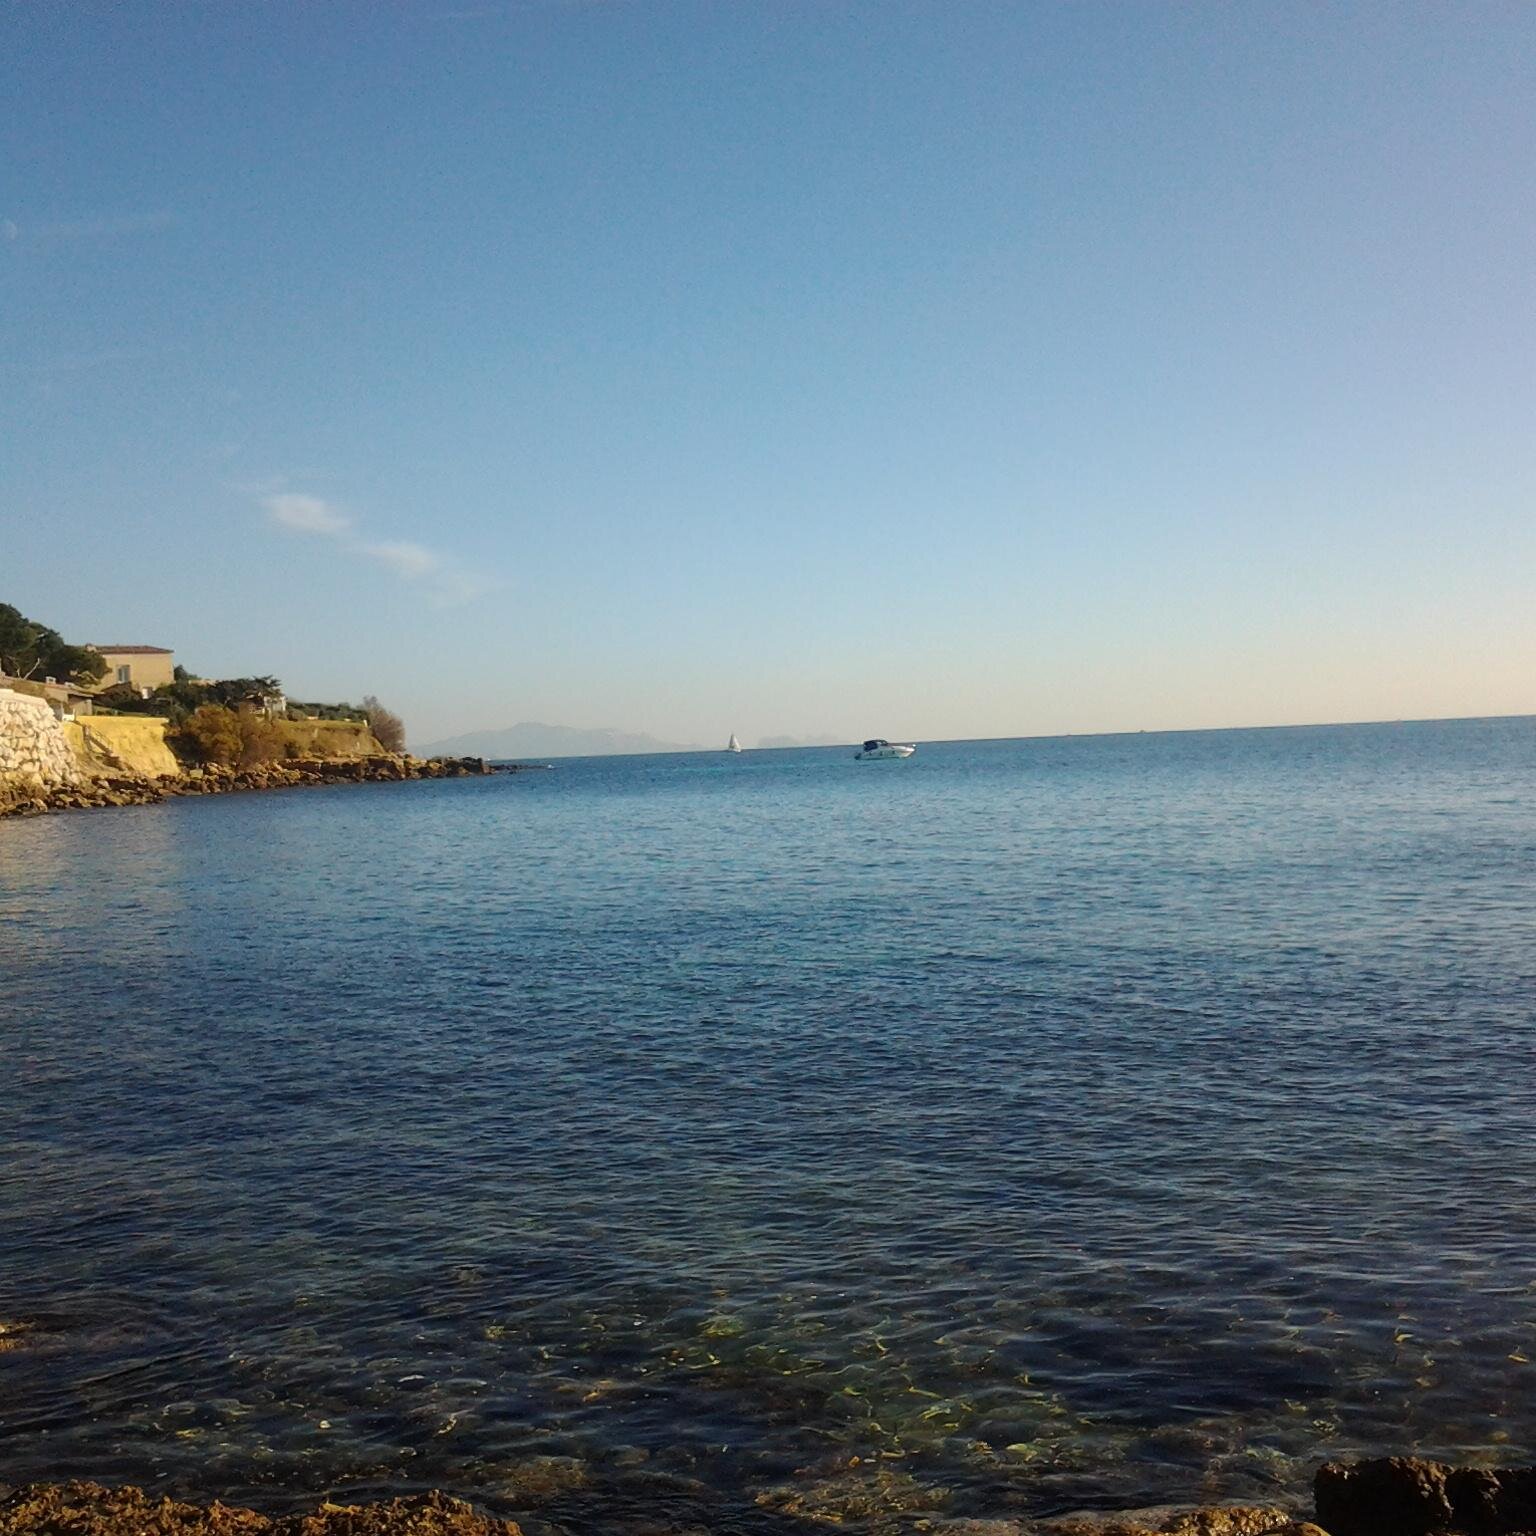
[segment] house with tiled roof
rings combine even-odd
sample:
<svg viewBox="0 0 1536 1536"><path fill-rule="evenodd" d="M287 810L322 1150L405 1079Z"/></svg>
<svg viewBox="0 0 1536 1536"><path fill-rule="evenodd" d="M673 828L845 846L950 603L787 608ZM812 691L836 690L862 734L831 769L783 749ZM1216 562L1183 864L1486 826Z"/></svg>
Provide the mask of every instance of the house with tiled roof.
<svg viewBox="0 0 1536 1536"><path fill-rule="evenodd" d="M101 655L106 665L106 670L99 683L103 687L125 684L143 692L174 682L174 652L169 649L146 645L114 645L96 644L85 647Z"/></svg>

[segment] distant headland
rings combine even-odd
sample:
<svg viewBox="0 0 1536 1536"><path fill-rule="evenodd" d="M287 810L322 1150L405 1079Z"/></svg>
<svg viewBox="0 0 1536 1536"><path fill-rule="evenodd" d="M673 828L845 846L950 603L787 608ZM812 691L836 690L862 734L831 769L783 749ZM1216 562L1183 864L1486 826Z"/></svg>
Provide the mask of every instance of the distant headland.
<svg viewBox="0 0 1536 1536"><path fill-rule="evenodd" d="M533 722L522 722L502 729L483 729L424 744L415 749L424 756L474 756L496 761L529 758L593 756L703 751L701 744L666 741L643 732L628 732L605 728L584 729Z"/></svg>
<svg viewBox="0 0 1536 1536"><path fill-rule="evenodd" d="M608 728L579 728L528 721L500 729L480 729L421 745L416 749L424 755L473 755L496 761L540 758L694 752L723 749L724 740L708 745L670 741L642 732L631 732ZM780 735L761 737L756 743L756 750L786 749L846 745L853 738L824 735L804 737Z"/></svg>
<svg viewBox="0 0 1536 1536"><path fill-rule="evenodd" d="M373 782L449 777L493 771L478 757L422 759L404 752L404 722L370 695L361 705L300 703L287 699L277 678L267 675L227 679L200 678L176 663L172 649L137 643L74 645L9 604L0 604L0 815L150 803L173 796L315 784Z"/></svg>

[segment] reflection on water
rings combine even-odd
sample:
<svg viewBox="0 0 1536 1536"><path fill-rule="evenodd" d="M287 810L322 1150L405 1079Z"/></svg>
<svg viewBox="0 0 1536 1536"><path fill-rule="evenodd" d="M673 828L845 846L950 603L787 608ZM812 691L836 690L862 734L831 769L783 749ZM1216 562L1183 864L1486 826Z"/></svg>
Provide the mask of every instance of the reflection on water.
<svg viewBox="0 0 1536 1536"><path fill-rule="evenodd" d="M0 1322L0 1479L91 1474L280 1504L320 1490L440 1485L521 1516L529 1530L662 1524L752 1530L1298 1492L1323 1455L1407 1449L1502 1458L1536 1431L1531 1047L1536 1001L1536 724L1516 722L926 746L909 764L855 765L840 751L573 762L539 775L198 800L0 825Z"/></svg>

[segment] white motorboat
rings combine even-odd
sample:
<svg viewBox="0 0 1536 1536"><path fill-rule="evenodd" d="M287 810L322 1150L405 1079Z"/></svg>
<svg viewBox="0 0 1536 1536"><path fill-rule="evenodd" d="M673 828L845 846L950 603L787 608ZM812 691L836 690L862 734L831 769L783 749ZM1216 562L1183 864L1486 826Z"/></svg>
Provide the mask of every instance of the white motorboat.
<svg viewBox="0 0 1536 1536"><path fill-rule="evenodd" d="M735 733L731 733L727 746L725 750L731 753L741 753L743 749Z"/></svg>
<svg viewBox="0 0 1536 1536"><path fill-rule="evenodd" d="M862 746L855 754L855 759L860 761L904 759L913 755L916 749L914 744L893 744L882 739L871 739L865 741Z"/></svg>

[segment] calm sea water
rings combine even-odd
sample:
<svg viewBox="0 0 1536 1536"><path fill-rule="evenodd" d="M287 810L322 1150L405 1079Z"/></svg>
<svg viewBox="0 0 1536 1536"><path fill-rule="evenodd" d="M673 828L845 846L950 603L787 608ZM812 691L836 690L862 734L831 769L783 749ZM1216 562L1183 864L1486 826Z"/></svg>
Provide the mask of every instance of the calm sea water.
<svg viewBox="0 0 1536 1536"><path fill-rule="evenodd" d="M1536 720L925 745L910 763L855 764L846 750L583 760L513 777L214 798L0 825L0 1321L0 1480L86 1475L281 1505L313 1493L439 1485L521 1518L527 1530L700 1528L791 1532L828 1518L873 1525L1195 1496L1297 1495L1320 1457L1415 1448L1466 1458L1514 1456L1536 1433Z"/></svg>

